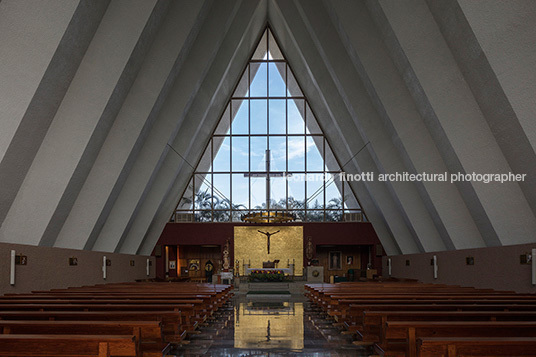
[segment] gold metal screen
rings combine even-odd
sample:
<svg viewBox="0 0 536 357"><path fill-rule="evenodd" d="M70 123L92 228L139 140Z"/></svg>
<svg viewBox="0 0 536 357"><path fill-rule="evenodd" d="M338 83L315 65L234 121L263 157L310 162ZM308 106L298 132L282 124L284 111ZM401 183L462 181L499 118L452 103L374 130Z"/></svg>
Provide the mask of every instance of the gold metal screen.
<svg viewBox="0 0 536 357"><path fill-rule="evenodd" d="M250 268L262 268L262 263L266 261L280 260L277 268L287 268L289 264L295 263L295 276L303 276L303 227L299 226L255 226L239 226L234 228L234 256L236 261L238 259L239 273L244 276L244 263L250 264ZM279 230L280 232L270 237L270 254L268 254L267 243L267 235L257 232L260 231L272 233Z"/></svg>

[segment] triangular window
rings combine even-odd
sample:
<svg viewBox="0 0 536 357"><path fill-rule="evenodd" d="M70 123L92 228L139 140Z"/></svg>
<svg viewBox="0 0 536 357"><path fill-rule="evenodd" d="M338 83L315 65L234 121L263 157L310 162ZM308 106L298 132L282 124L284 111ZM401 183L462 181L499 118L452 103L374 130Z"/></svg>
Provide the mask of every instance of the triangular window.
<svg viewBox="0 0 536 357"><path fill-rule="evenodd" d="M340 167L304 95L269 28L267 28L262 37L236 88L178 205L171 221L223 222L240 221L244 215L261 211L288 212L295 216L297 221L343 221L345 217L362 217L360 206L348 184L339 180Z"/></svg>

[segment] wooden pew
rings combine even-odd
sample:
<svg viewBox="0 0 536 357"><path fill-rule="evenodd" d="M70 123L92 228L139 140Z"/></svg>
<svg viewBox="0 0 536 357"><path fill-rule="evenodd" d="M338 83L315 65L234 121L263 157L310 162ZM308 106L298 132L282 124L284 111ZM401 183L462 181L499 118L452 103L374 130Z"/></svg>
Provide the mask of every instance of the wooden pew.
<svg viewBox="0 0 536 357"><path fill-rule="evenodd" d="M142 351L155 350L161 351L165 346L163 336L161 323L158 321L72 321L10 320L0 320L0 334L41 334L50 335L54 334L75 335L135 335L138 345L138 350Z"/></svg>
<svg viewBox="0 0 536 357"><path fill-rule="evenodd" d="M450 337L441 337L431 338L422 338L418 340L418 353L419 357L447 357L470 356L506 356L510 357L515 356L536 356L536 338L524 337L506 337L502 338L492 337L484 338L486 337Z"/></svg>
<svg viewBox="0 0 536 357"><path fill-rule="evenodd" d="M89 356L94 357L123 356L138 356L135 340L135 336L112 335L106 336L84 335L25 335L5 334L0 336L0 356Z"/></svg>
<svg viewBox="0 0 536 357"><path fill-rule="evenodd" d="M515 304L470 304L466 303L448 304L352 304L345 313L338 321L344 322L349 330L354 330L358 327L363 325L364 312L367 311L530 311L536 311L536 304L517 305Z"/></svg>
<svg viewBox="0 0 536 357"><path fill-rule="evenodd" d="M385 334L387 323L391 321L536 321L536 311L365 311L363 323L363 339L372 342L380 342L385 340Z"/></svg>
<svg viewBox="0 0 536 357"><path fill-rule="evenodd" d="M160 321L162 324L162 331L167 342L179 342L185 338L187 331L181 323L181 312L169 311L116 311L111 312L95 311L91 311L87 312L81 311L74 312L70 311L9 311L5 312L0 312L0 319L5 320L32 320L85 321Z"/></svg>
<svg viewBox="0 0 536 357"><path fill-rule="evenodd" d="M385 340L379 344L384 356L395 356L400 355L401 349L407 357L417 357L417 339L429 337L536 337L536 322L532 321L395 321L389 322L386 323ZM403 343L399 343L402 339Z"/></svg>
<svg viewBox="0 0 536 357"><path fill-rule="evenodd" d="M364 341L379 343L379 351L395 356L404 356L409 354L408 346L412 344L410 356L416 356L416 339L422 331L426 335L426 330L412 329L408 328L405 332L390 330L388 326L399 323L416 324L435 324L434 336L439 337L442 332L451 337L457 335L448 325L464 326L470 324L486 326L483 333L489 332L490 336L498 337L511 336L536 336L536 294L518 294L506 291L495 291L488 289L462 288L458 286L412 283L374 283L316 284L308 284L305 288L307 297L317 306L341 324L349 328L349 333L359 332ZM477 329L469 327L458 327L462 331L469 331L479 337ZM501 336L501 331L505 331L501 324L513 327ZM410 335L414 336L408 345ZM397 340L395 336L404 336Z"/></svg>

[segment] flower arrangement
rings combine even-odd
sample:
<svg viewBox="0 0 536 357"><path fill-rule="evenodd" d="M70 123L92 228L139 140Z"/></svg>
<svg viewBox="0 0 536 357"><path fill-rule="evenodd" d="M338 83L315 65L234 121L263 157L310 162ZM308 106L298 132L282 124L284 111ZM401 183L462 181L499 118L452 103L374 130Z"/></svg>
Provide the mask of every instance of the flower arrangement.
<svg viewBox="0 0 536 357"><path fill-rule="evenodd" d="M265 270L260 269L256 270L252 270L249 276L249 281L262 281L275 282L279 282L283 281L285 277L284 272L283 270Z"/></svg>

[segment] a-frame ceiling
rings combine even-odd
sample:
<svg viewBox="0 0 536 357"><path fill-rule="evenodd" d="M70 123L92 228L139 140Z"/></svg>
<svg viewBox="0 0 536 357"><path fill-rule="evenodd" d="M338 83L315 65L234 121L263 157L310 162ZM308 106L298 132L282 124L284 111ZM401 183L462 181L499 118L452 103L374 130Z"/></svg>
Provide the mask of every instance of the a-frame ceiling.
<svg viewBox="0 0 536 357"><path fill-rule="evenodd" d="M413 253L533 242L536 229L536 136L534 99L536 95L535 3L522 1L420 0L389 1L307 0L178 0L86 1L44 2L6 0L0 1L0 166L0 241L37 245L144 254L150 253L194 170L186 162L197 162L265 25L269 23L327 137L346 172L515 173L528 174L524 182L497 183L463 182L355 182L351 184L388 254Z"/></svg>

